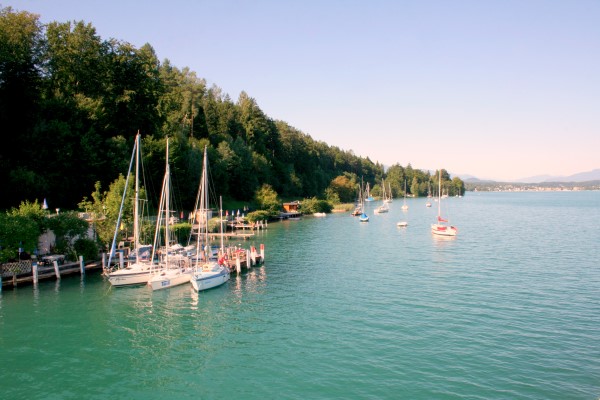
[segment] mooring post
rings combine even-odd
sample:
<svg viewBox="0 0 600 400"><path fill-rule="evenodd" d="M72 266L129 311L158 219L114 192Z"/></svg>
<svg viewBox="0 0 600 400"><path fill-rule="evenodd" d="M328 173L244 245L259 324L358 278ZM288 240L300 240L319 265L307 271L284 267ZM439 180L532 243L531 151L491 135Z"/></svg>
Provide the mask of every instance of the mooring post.
<svg viewBox="0 0 600 400"><path fill-rule="evenodd" d="M106 253L102 253L102 267L103 271L106 271L107 267L106 266Z"/></svg>
<svg viewBox="0 0 600 400"><path fill-rule="evenodd" d="M32 270L33 280L33 284L36 285L38 284L38 265L37 261L33 261L32 264Z"/></svg>
<svg viewBox="0 0 600 400"><path fill-rule="evenodd" d="M79 257L80 267L80 271L82 276L85 275L85 268L83 258L84 257L80 255Z"/></svg>
<svg viewBox="0 0 600 400"><path fill-rule="evenodd" d="M119 265L122 270L124 267L124 261L123 252L119 252Z"/></svg>
<svg viewBox="0 0 600 400"><path fill-rule="evenodd" d="M54 261L53 262L56 278L59 279L61 278L60 273L58 266L58 262L56 260Z"/></svg>

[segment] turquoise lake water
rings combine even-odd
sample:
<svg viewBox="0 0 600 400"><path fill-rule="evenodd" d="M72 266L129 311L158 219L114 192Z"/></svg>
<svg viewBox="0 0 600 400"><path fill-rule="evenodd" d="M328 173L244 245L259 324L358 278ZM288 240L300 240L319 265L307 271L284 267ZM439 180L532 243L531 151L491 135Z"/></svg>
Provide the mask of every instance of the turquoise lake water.
<svg viewBox="0 0 600 400"><path fill-rule="evenodd" d="M231 280L225 286L197 294L187 285L153 293L146 287L113 289L99 274L70 277L5 291L0 296L0 399L169 399L600 399L600 192L468 193L465 197L443 200L443 212L459 230L457 238L446 240L434 238L428 230L437 213L437 203L426 209L426 199L408 199L409 211L401 212L402 199L394 200L389 214L372 215L377 202L369 204L371 221L365 224L345 213L270 224L268 230L257 235L253 242L266 244L266 264ZM409 222L407 229L395 226L400 219Z"/></svg>

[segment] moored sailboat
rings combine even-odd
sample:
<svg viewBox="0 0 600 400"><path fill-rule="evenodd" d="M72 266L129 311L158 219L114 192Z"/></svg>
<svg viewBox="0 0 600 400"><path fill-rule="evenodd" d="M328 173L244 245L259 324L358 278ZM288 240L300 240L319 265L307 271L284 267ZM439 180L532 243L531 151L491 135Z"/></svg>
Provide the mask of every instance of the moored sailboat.
<svg viewBox="0 0 600 400"><path fill-rule="evenodd" d="M197 291L201 291L222 285L230 279L230 271L228 267L224 265L224 256L219 257L217 261L211 258L208 227L209 219L208 172L207 149L205 145L203 160L203 167L199 190L198 199L195 209L194 216L199 216L197 236L197 256L194 262L192 275L190 281L193 288ZM221 226L221 242L222 240L222 226L223 222L221 209L219 218ZM201 237L204 242L203 250L200 252ZM223 246L222 243L220 253L223 254Z"/></svg>
<svg viewBox="0 0 600 400"><path fill-rule="evenodd" d="M404 187L404 197L403 204L401 208L404 211L408 210L408 205L406 203L407 190L406 185L406 180L405 178Z"/></svg>
<svg viewBox="0 0 600 400"><path fill-rule="evenodd" d="M169 142L167 137L166 148L166 166L157 221L153 253L153 260L160 241L160 228L162 223L164 223L164 246L161 250L161 259L158 265L154 269L153 274L148 281L148 285L154 290L164 289L183 284L189 282L192 274L189 258L182 254L172 254L171 249L170 224L171 220L170 215L170 178L169 155Z"/></svg>
<svg viewBox="0 0 600 400"><path fill-rule="evenodd" d="M133 212L134 218L134 225L133 234L134 240L133 259L123 268L116 269L107 273L110 284L117 287L146 284L150 276L152 266L150 257L143 256L152 248L140 244L140 215L139 206L140 202L139 195L139 169L140 171L141 138L139 132L136 136L134 147L134 154L131 158L135 157L135 189L134 208ZM115 252L116 235L121 222L121 213L120 213L115 231L115 235L112 242L108 265L110 265L112 256ZM128 186L127 184L130 174L128 174L124 191L123 200L124 202Z"/></svg>
<svg viewBox="0 0 600 400"><path fill-rule="evenodd" d="M386 201L387 199L385 185L385 183L382 179L382 197L383 203L374 210L375 215L376 214L383 213L387 213L389 210L389 206L388 206Z"/></svg>
<svg viewBox="0 0 600 400"><path fill-rule="evenodd" d="M436 235L443 236L456 236L457 232L457 228L453 226L446 224L449 222L448 219L444 219L441 215L441 197L442 199L441 192L441 169L439 172L439 179L438 202L438 209L437 222L431 225L431 232Z"/></svg>

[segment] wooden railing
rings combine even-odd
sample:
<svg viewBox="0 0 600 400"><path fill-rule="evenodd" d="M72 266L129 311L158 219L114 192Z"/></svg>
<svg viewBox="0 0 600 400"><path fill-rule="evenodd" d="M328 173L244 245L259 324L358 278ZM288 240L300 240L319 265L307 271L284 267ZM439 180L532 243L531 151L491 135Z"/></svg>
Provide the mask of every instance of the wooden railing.
<svg viewBox="0 0 600 400"><path fill-rule="evenodd" d="M11 277L22 274L32 274L32 260L21 260L23 261L5 263L0 265L0 272L2 277Z"/></svg>

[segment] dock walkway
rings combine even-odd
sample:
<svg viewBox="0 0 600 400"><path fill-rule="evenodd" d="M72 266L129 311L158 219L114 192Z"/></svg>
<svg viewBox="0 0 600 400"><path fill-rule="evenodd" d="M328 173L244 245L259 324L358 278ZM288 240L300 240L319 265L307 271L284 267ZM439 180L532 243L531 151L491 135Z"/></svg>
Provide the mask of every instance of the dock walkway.
<svg viewBox="0 0 600 400"><path fill-rule="evenodd" d="M84 275L88 272L98 271L102 271L102 263L99 261L84 263L81 256L79 261L59 264L55 261L52 266L41 263L38 264L35 260L24 260L10 263L0 264L0 281L1 279L0 291L5 288L14 288L23 285L36 284L39 280L59 279L63 276L75 274L80 274Z"/></svg>

